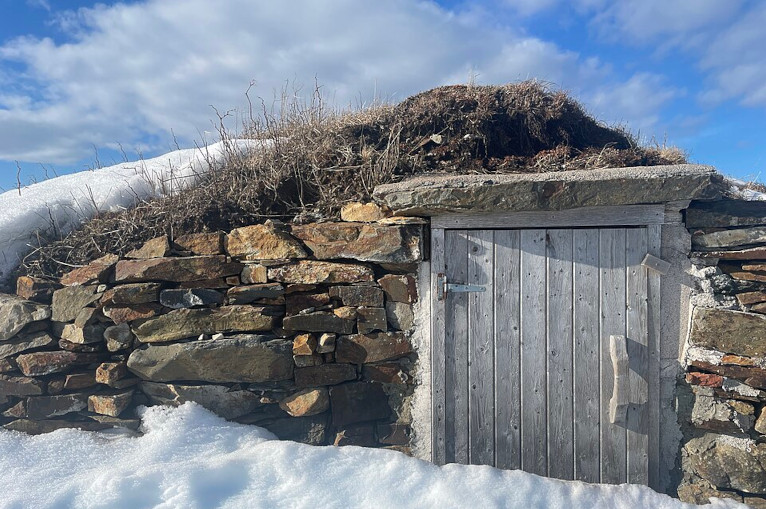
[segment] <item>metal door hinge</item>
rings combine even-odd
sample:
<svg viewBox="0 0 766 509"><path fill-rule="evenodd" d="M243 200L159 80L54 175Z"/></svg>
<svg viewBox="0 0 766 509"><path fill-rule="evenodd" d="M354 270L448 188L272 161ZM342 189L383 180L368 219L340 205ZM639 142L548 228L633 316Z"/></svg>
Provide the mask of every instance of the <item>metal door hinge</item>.
<svg viewBox="0 0 766 509"><path fill-rule="evenodd" d="M441 301L446 299L447 293L455 293L478 292L486 292L486 287L478 285L458 284L449 283L445 274L443 273L437 273L437 299Z"/></svg>

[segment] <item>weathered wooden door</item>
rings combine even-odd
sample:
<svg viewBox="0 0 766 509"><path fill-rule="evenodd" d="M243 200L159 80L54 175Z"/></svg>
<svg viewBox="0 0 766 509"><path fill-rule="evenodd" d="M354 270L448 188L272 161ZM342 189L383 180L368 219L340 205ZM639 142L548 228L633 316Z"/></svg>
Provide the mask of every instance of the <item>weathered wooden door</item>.
<svg viewBox="0 0 766 509"><path fill-rule="evenodd" d="M652 378L656 369L656 312L650 298L659 286L658 276L640 264L647 253L659 255L659 227L525 229L506 230L434 229L432 238L433 458L438 465L450 462L493 465L501 468L518 469L550 477L592 482L649 484L657 469L658 399ZM628 368L611 359L610 342L627 348ZM612 396L629 404L622 415L609 415ZM615 382L616 372L625 369L624 376Z"/></svg>

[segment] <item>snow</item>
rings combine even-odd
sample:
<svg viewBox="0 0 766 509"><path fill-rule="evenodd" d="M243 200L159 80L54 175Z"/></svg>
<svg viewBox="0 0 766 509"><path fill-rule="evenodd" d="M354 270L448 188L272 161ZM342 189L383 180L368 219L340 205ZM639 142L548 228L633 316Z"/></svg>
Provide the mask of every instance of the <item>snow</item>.
<svg viewBox="0 0 766 509"><path fill-rule="evenodd" d="M200 148L175 151L152 159L123 163L113 166L66 175L0 194L0 286L6 281L10 273L32 249L35 244L35 231L50 230L53 224L60 232L67 233L84 221L93 217L98 213L117 210L133 206L140 200L169 194L196 182L200 175L221 164L228 150L245 150L253 146L252 140L229 140Z"/></svg>
<svg viewBox="0 0 766 509"><path fill-rule="evenodd" d="M142 408L144 436L113 435L68 429L34 437L0 429L0 508L33 507L185 508L360 507L393 508L406 507L559 508L651 508L663 509L693 507L639 485L598 485L552 480L519 471L505 471L486 466L449 465L441 467L392 451L347 447L315 447L279 440L261 428L230 423L191 402L177 408L161 407ZM704 507L717 508L745 507L731 501L716 500Z"/></svg>
<svg viewBox="0 0 766 509"><path fill-rule="evenodd" d="M726 179L733 197L748 201L766 201L766 193L747 188L749 184L744 181L730 177L726 177Z"/></svg>

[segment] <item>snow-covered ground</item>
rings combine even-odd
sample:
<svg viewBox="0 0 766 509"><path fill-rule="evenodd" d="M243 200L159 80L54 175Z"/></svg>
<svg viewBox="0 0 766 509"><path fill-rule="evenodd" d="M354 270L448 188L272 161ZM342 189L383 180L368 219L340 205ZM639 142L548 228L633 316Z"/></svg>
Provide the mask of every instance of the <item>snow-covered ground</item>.
<svg viewBox="0 0 766 509"><path fill-rule="evenodd" d="M48 230L54 225L59 231L67 233L87 219L91 218L97 213L133 206L138 201L175 192L181 187L193 184L199 176L221 164L225 157L227 147L233 150L245 150L255 145L252 140L229 140L226 144L219 142L202 148L179 150L151 159L123 163L113 166L66 175L0 194L0 286L6 280L9 274L31 250L30 245L35 245L35 231Z"/></svg>
<svg viewBox="0 0 766 509"><path fill-rule="evenodd" d="M519 471L505 471L485 466L448 465L441 467L391 451L348 447L316 447L276 440L266 429L229 423L195 404L189 402L177 408L153 407L143 410L144 435L139 437L119 436L66 429L35 437L0 429L0 508L99 507L135 509L147 507L170 508L334 508L367 507L374 508L431 507L514 508L575 508L676 509L690 506L641 486L632 485L610 486L551 480ZM716 501L704 507L727 508L745 507L730 501Z"/></svg>

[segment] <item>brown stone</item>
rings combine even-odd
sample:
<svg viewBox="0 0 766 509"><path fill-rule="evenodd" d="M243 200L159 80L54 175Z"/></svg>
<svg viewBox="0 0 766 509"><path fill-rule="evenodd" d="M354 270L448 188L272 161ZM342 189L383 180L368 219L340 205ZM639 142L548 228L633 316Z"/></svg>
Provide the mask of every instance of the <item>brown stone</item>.
<svg viewBox="0 0 766 509"><path fill-rule="evenodd" d="M309 284L288 284L285 289L285 294L288 295L316 290L317 285Z"/></svg>
<svg viewBox="0 0 766 509"><path fill-rule="evenodd" d="M357 317L357 308L346 306L342 306L344 307L337 308L333 310L333 314L338 317L343 319L350 320L355 320Z"/></svg>
<svg viewBox="0 0 766 509"><path fill-rule="evenodd" d="M390 226L362 223L317 223L306 225L294 226L292 231L295 236L304 242L316 258L321 260L344 259L351 259L368 262L389 263L402 263L419 262L423 257L421 226Z"/></svg>
<svg viewBox="0 0 766 509"><path fill-rule="evenodd" d="M761 314L766 314L766 303L757 303L759 304L754 304L750 309L751 312L753 312Z"/></svg>
<svg viewBox="0 0 766 509"><path fill-rule="evenodd" d="M385 331L387 328L387 323L386 310L383 308L373 308L361 307L357 309L357 329L360 334L367 334L376 331Z"/></svg>
<svg viewBox="0 0 766 509"><path fill-rule="evenodd" d="M694 311L690 336L690 342L694 345L734 354L754 357L761 356L766 356L766 317L759 315L727 310L696 307Z"/></svg>
<svg viewBox="0 0 766 509"><path fill-rule="evenodd" d="M178 283L178 288L185 289L207 288L212 289L228 289L229 285L227 281L228 277L215 278L196 281L190 281L182 282Z"/></svg>
<svg viewBox="0 0 766 509"><path fill-rule="evenodd" d="M386 207L371 202L369 203L352 202L344 205L341 209L340 215L342 220L348 222L375 222L385 218L391 216L392 212Z"/></svg>
<svg viewBox="0 0 766 509"><path fill-rule="evenodd" d="M113 417L117 417L129 407L132 401L133 394L133 390L129 390L113 394L99 394L89 396L87 404L88 411L99 414Z"/></svg>
<svg viewBox="0 0 766 509"><path fill-rule="evenodd" d="M112 270L119 259L118 255L108 254L84 266L76 269L63 275L60 280L61 284L66 286L96 284L108 282Z"/></svg>
<svg viewBox="0 0 766 509"><path fill-rule="evenodd" d="M374 427L370 424L348 427L337 432L334 440L333 445L338 447L347 446L374 447L378 445L378 444L375 438Z"/></svg>
<svg viewBox="0 0 766 509"><path fill-rule="evenodd" d="M307 254L299 242L290 234L280 230L268 220L266 224L249 226L232 230L226 237L224 243L225 250L230 256L247 260L274 260L306 258Z"/></svg>
<svg viewBox="0 0 766 509"><path fill-rule="evenodd" d="M258 395L250 391L233 389L225 386L217 385L195 385L169 384L150 382L141 382L141 389L149 398L152 403L166 405L177 406L190 401L198 404L218 415L226 419L234 419L253 412L257 410L263 406Z"/></svg>
<svg viewBox="0 0 766 509"><path fill-rule="evenodd" d="M336 346L335 354L337 362L345 362L355 364L371 363L395 359L408 355L412 353L412 347L409 341L403 333L374 333L366 335L359 334L339 337Z"/></svg>
<svg viewBox="0 0 766 509"><path fill-rule="evenodd" d="M11 396L24 397L44 394L45 390L45 383L39 380L32 378L13 376L6 376L0 375L0 396Z"/></svg>
<svg viewBox="0 0 766 509"><path fill-rule="evenodd" d="M321 388L305 389L291 395L281 400L279 404L280 408L293 417L301 417L315 415L319 414L328 410L330 405L329 394L326 388L320 387Z"/></svg>
<svg viewBox="0 0 766 509"><path fill-rule="evenodd" d="M312 355L316 351L317 343L316 337L312 334L300 334L293 339L293 355Z"/></svg>
<svg viewBox="0 0 766 509"><path fill-rule="evenodd" d="M128 373L126 362L106 362L99 365L95 373L95 378L97 383L103 384L111 386L119 380L126 377Z"/></svg>
<svg viewBox="0 0 766 509"><path fill-rule="evenodd" d="M65 351L54 351L52 352L39 352L19 355L16 359L16 363L23 374L27 376L42 376L55 373L65 372L76 366L94 363L99 361L100 355L92 353L77 353Z"/></svg>
<svg viewBox="0 0 766 509"><path fill-rule="evenodd" d="M101 303L106 305L113 306L142 304L158 302L161 284L157 283L135 283L120 285L106 291L101 299Z"/></svg>
<svg viewBox="0 0 766 509"><path fill-rule="evenodd" d="M696 252L692 253L693 256L701 258L716 258L722 260L766 260L766 247L756 247L752 248L739 250L723 251Z"/></svg>
<svg viewBox="0 0 766 509"><path fill-rule="evenodd" d="M203 256L176 258L157 258L145 260L123 260L117 263L115 274L116 282L134 282L157 281L182 282L198 281L225 277L242 273L242 264L235 262L227 262L225 256Z"/></svg>
<svg viewBox="0 0 766 509"><path fill-rule="evenodd" d="M339 427L355 423L388 418L391 412L387 397L381 384L368 382L355 382L334 386L329 389L332 413L332 419L333 425Z"/></svg>
<svg viewBox="0 0 766 509"><path fill-rule="evenodd" d="M755 388L762 389L766 390L766 372L764 372L755 376L749 377L745 379L745 383L750 386Z"/></svg>
<svg viewBox="0 0 766 509"><path fill-rule="evenodd" d="M296 294L285 295L286 313L288 316L297 314L306 309L321 307L330 304L330 297L328 293L312 294L294 293Z"/></svg>
<svg viewBox="0 0 766 509"><path fill-rule="evenodd" d="M354 331L354 322L336 316L332 313L326 312L315 312L285 317L283 321L283 328L287 331L326 332L333 332L343 334L348 334Z"/></svg>
<svg viewBox="0 0 766 509"><path fill-rule="evenodd" d="M357 264L303 260L293 264L270 268L267 273L270 280L286 283L308 284L357 283L374 281L374 271L369 267Z"/></svg>
<svg viewBox="0 0 766 509"><path fill-rule="evenodd" d="M748 367L757 366L756 362L753 358L730 354L724 354L721 359L721 364L728 365L732 365L743 366Z"/></svg>
<svg viewBox="0 0 766 509"><path fill-rule="evenodd" d="M9 359L0 359L0 373L8 373L16 370L16 366L14 362L13 362Z"/></svg>
<svg viewBox="0 0 766 509"><path fill-rule="evenodd" d="M26 400L21 400L16 404L3 412L2 411L2 416L12 418L26 418Z"/></svg>
<svg viewBox="0 0 766 509"><path fill-rule="evenodd" d="M194 255L217 255L223 253L223 232L216 232L214 233L198 233L185 235L178 237L174 240L175 247L184 251L190 252Z"/></svg>
<svg viewBox="0 0 766 509"><path fill-rule="evenodd" d="M762 273L754 272L750 272L732 269L723 270L733 278L737 280L748 281L762 282L766 282L766 274Z"/></svg>
<svg viewBox="0 0 766 509"><path fill-rule="evenodd" d="M754 428L758 433L766 435L766 406L761 411L759 416L754 425Z"/></svg>
<svg viewBox="0 0 766 509"><path fill-rule="evenodd" d="M410 377L402 370L402 366L396 363L384 363L382 364L365 364L362 368L362 377L364 380L373 381L389 384L402 385L406 385Z"/></svg>
<svg viewBox="0 0 766 509"><path fill-rule="evenodd" d="M701 437L691 439L684 447L693 473L708 481L715 487L725 489L732 489L752 494L766 494L766 443L758 444L749 439L724 436L713 434L707 434Z"/></svg>
<svg viewBox="0 0 766 509"><path fill-rule="evenodd" d="M160 258L168 256L171 250L170 243L167 235L164 235L150 240L144 243L141 248L128 252L125 256L125 258L132 259L147 259Z"/></svg>
<svg viewBox="0 0 766 509"><path fill-rule="evenodd" d="M410 444L411 429L409 425L398 423L392 423L388 424L378 424L376 427L377 435L380 443L390 445L395 445L406 446Z"/></svg>
<svg viewBox="0 0 766 509"><path fill-rule="evenodd" d="M61 338L75 344L89 344L102 342L104 339L103 335L106 327L100 324L87 325L83 328L79 327L75 324L66 324L61 334Z"/></svg>
<svg viewBox="0 0 766 509"><path fill-rule="evenodd" d="M95 374L91 372L84 372L82 373L75 373L67 375L64 380L63 388L67 390L75 390L87 388L97 385Z"/></svg>
<svg viewBox="0 0 766 509"><path fill-rule="evenodd" d="M704 361L693 360L689 362L690 366L717 374L729 378L733 378L743 380L753 377L763 376L766 372L765 370L758 367L734 366L725 366L714 364Z"/></svg>
<svg viewBox="0 0 766 509"><path fill-rule="evenodd" d="M384 302L382 290L376 287L368 286L334 286L329 289L329 296L340 300L344 306L356 306L383 307Z"/></svg>
<svg viewBox="0 0 766 509"><path fill-rule="evenodd" d="M243 269L240 276L242 284L260 284L268 282L267 271L267 267L260 264L246 264Z"/></svg>
<svg viewBox="0 0 766 509"><path fill-rule="evenodd" d="M1 359L30 350L52 346L56 343L56 340L46 332L39 332L29 335L20 335L6 341L0 343L0 359Z"/></svg>
<svg viewBox="0 0 766 509"><path fill-rule="evenodd" d="M284 295L284 287L279 283L269 283L265 284L255 284L246 286L242 286L230 288L227 292L226 297L229 304L248 304L260 299L272 299Z"/></svg>
<svg viewBox="0 0 766 509"><path fill-rule="evenodd" d="M20 297L24 299L46 304L50 304L53 296L53 292L62 286L58 283L35 277L27 276L22 276L17 279L16 294Z"/></svg>
<svg viewBox="0 0 766 509"><path fill-rule="evenodd" d="M292 379L293 373L292 343L284 340L265 341L263 337L254 336L242 338L231 338L145 346L132 352L128 360L128 368L142 379L160 382L166 382L180 380L193 380L226 383L250 382L254 383Z"/></svg>
<svg viewBox="0 0 766 509"><path fill-rule="evenodd" d="M48 419L87 409L87 400L90 393L75 393L63 395L31 397L27 399L27 416L29 419L36 420Z"/></svg>
<svg viewBox="0 0 766 509"><path fill-rule="evenodd" d="M180 309L145 321L132 330L140 342L148 343L165 342L225 331L247 332L254 331L269 331L276 325L275 309L265 307L245 306L224 306L217 309Z"/></svg>
<svg viewBox="0 0 766 509"><path fill-rule="evenodd" d="M0 294L0 341L5 341L12 338L22 331L26 326L35 322L46 320L51 317L51 309L49 306L27 300L22 299L16 296L4 294Z"/></svg>
<svg viewBox="0 0 766 509"><path fill-rule="evenodd" d="M128 323L137 320L145 320L159 315L162 309L161 305L151 304L138 304L127 307L104 307L103 310L104 315L113 321L117 325Z"/></svg>
<svg viewBox="0 0 766 509"><path fill-rule="evenodd" d="M63 350L74 352L90 353L99 352L103 351L103 343L79 344L71 342L65 339L59 339L58 343L58 347Z"/></svg>
<svg viewBox="0 0 766 509"><path fill-rule="evenodd" d="M57 420L34 421L27 419L18 419L2 426L8 430L17 431L32 435L37 435L49 433L59 429L79 429L83 431L97 431L112 427L110 425L92 421L93 420L81 421Z"/></svg>
<svg viewBox="0 0 766 509"><path fill-rule="evenodd" d="M52 320L60 322L73 322L81 310L97 302L103 295L97 292L98 288L96 285L79 285L59 289L54 292L52 302Z"/></svg>
<svg viewBox="0 0 766 509"><path fill-rule="evenodd" d="M378 282L386 294L386 298L390 301L407 303L411 304L417 302L418 298L417 287L417 283L414 277L409 275L399 275L389 274L379 279Z"/></svg>
<svg viewBox="0 0 766 509"><path fill-rule="evenodd" d="M743 271L761 272L765 272L766 270L766 263L743 263L741 267Z"/></svg>
<svg viewBox="0 0 766 509"><path fill-rule="evenodd" d="M300 368L295 368L295 384L298 388L322 386L339 384L346 381L355 380L357 377L357 372L353 365L338 363L336 364L324 364L319 366Z"/></svg>
<svg viewBox="0 0 766 509"><path fill-rule="evenodd" d="M690 372L686 374L686 380L689 384L707 387L721 387L724 379L721 375L697 372Z"/></svg>

